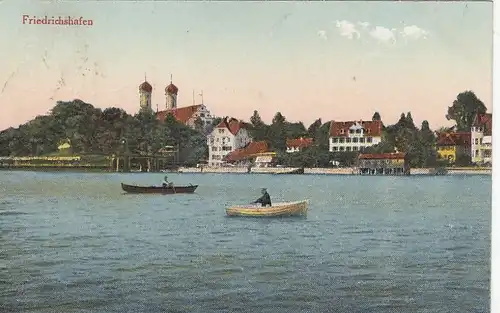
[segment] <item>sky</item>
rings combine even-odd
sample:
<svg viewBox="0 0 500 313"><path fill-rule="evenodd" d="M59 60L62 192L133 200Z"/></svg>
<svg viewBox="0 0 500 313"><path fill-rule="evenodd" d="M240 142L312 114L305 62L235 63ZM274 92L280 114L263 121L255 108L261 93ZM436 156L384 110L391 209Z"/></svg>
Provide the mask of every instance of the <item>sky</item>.
<svg viewBox="0 0 500 313"><path fill-rule="evenodd" d="M324 121L369 120L376 110L380 113L385 124L395 123L402 112L411 112L416 124L428 119L432 129L453 124L445 118L446 111L459 92L473 90L491 112L492 106L492 50L493 4L486 2L250 2L230 2L90 1L86 2L3 0L0 4L0 34L3 43L0 53L0 129L16 127L38 115L45 114L59 101L82 100L100 108L118 107L135 114L139 108L138 86L146 79L153 87L153 108L165 109L165 89L172 75L174 84L179 88L178 107L201 103L202 90L204 103L214 116L230 116L247 120L256 109L267 123L279 110L289 121L303 121L306 127L319 117ZM93 20L93 26L68 26L23 24L23 15L40 18L66 16Z"/></svg>

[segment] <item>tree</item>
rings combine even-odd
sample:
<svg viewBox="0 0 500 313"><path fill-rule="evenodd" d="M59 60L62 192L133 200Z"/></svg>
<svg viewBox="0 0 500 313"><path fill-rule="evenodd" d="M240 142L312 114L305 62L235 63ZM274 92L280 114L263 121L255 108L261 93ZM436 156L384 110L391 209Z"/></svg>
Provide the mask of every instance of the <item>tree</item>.
<svg viewBox="0 0 500 313"><path fill-rule="evenodd" d="M473 91L465 91L459 94L458 94L452 105L448 109L446 116L447 120L454 120L458 131L470 131L474 118L477 113L486 113L487 109L483 102L477 97Z"/></svg>
<svg viewBox="0 0 500 313"><path fill-rule="evenodd" d="M269 142L272 148L278 151L286 151L286 119L279 111L275 115L269 128L268 134Z"/></svg>
<svg viewBox="0 0 500 313"><path fill-rule="evenodd" d="M321 118L319 118L313 122L309 127L307 130L307 132L308 136L312 138L316 138L317 133L322 124L322 122Z"/></svg>
<svg viewBox="0 0 500 313"><path fill-rule="evenodd" d="M205 125L203 121L200 117L197 117L194 122L195 128L195 130L201 133L204 133L205 131Z"/></svg>
<svg viewBox="0 0 500 313"><path fill-rule="evenodd" d="M379 113L380 112L375 112L372 117L372 121L381 121L381 117Z"/></svg>
<svg viewBox="0 0 500 313"><path fill-rule="evenodd" d="M252 126L256 127L260 127L265 124L264 123L262 120L260 115L257 110L254 110L253 114L250 118L250 123L251 121Z"/></svg>

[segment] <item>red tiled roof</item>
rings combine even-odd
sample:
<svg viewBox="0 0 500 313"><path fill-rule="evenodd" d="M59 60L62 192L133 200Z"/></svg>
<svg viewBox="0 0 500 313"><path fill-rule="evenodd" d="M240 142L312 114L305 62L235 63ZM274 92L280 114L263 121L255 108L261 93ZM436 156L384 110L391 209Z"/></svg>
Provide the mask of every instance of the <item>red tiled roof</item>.
<svg viewBox="0 0 500 313"><path fill-rule="evenodd" d="M479 127L483 127L485 128L484 133L485 135L490 136L491 136L492 130L492 114L486 113L483 114L480 113L476 114L476 115L474 119L473 126Z"/></svg>
<svg viewBox="0 0 500 313"><path fill-rule="evenodd" d="M167 116L167 114L171 113L178 121L184 123L184 124L188 122L199 109L202 105L192 105L194 106L190 106L173 109L169 110L161 111L157 113L157 117L160 121L164 121Z"/></svg>
<svg viewBox="0 0 500 313"><path fill-rule="evenodd" d="M250 142L245 148L238 149L233 151L227 155L224 159L226 161L232 162L241 160L250 157L255 154L268 152L268 146L267 142L263 141L258 141L254 142Z"/></svg>
<svg viewBox="0 0 500 313"><path fill-rule="evenodd" d="M168 85L165 89L166 92L169 93L177 94L178 92L178 88L172 83Z"/></svg>
<svg viewBox="0 0 500 313"><path fill-rule="evenodd" d="M437 143L438 146L470 146L471 142L471 133L469 132L451 132L449 133L442 133L438 134Z"/></svg>
<svg viewBox="0 0 500 313"><path fill-rule="evenodd" d="M229 130L233 135L236 135L241 128L243 128L244 124L243 122L233 118L228 119L226 116L215 128L225 128Z"/></svg>
<svg viewBox="0 0 500 313"><path fill-rule="evenodd" d="M382 130L382 122L377 120L375 121L352 121L340 122L332 121L330 128L330 137L347 137L349 133L349 128L357 123L359 123L365 129L364 136L372 136L376 137L381 136Z"/></svg>
<svg viewBox="0 0 500 313"><path fill-rule="evenodd" d="M406 153L398 152L396 153L389 153L369 154L361 154L359 155L359 159L404 159L406 155Z"/></svg>
<svg viewBox="0 0 500 313"><path fill-rule="evenodd" d="M311 138L304 138L300 137L302 138L291 139L287 139L286 142L287 148L303 148L312 145L313 139Z"/></svg>
<svg viewBox="0 0 500 313"><path fill-rule="evenodd" d="M141 91L145 91L151 93L152 91L152 86L146 81L144 81L139 87L139 88Z"/></svg>

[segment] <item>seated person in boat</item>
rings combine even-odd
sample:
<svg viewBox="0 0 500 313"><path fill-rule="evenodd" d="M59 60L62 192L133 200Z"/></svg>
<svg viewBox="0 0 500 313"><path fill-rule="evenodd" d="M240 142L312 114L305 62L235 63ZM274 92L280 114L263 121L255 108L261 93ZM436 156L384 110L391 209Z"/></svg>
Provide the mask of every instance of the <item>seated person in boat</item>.
<svg viewBox="0 0 500 313"><path fill-rule="evenodd" d="M169 177L165 176L162 185L164 188L171 187L173 187L173 183L172 182L168 182L168 178Z"/></svg>
<svg viewBox="0 0 500 313"><path fill-rule="evenodd" d="M269 193L268 193L266 188L262 188L261 193L262 191L262 195L260 198L253 202L254 203L260 203L262 207L271 206L271 199Z"/></svg>

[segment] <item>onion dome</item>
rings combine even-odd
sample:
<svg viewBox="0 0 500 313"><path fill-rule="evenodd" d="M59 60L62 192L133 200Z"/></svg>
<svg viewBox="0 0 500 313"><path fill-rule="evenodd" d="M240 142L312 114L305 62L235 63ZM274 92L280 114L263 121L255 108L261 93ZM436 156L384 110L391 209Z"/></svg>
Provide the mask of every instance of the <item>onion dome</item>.
<svg viewBox="0 0 500 313"><path fill-rule="evenodd" d="M150 93L152 92L152 86L146 81L145 81L139 86L139 90L142 91L144 91Z"/></svg>
<svg viewBox="0 0 500 313"><path fill-rule="evenodd" d="M172 94L177 94L178 90L178 88L172 83L170 83L165 89L166 92Z"/></svg>

